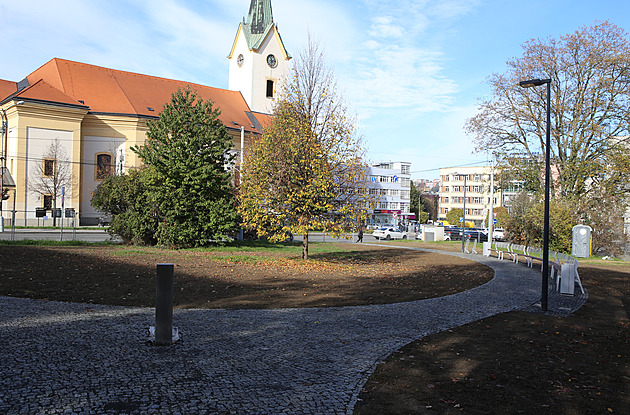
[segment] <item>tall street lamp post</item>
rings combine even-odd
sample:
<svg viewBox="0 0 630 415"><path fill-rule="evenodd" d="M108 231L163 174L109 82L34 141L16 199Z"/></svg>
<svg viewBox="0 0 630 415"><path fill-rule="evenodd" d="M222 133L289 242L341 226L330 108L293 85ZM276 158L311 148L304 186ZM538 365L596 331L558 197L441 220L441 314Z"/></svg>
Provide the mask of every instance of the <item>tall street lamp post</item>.
<svg viewBox="0 0 630 415"><path fill-rule="evenodd" d="M493 241L494 223L494 205L493 207L494 201L494 153L492 156L490 177L491 181L490 186L490 199L488 215L488 221L487 225L488 231L488 240L491 246Z"/></svg>
<svg viewBox="0 0 630 415"><path fill-rule="evenodd" d="M546 114L547 118L546 135L545 168L545 195L544 218L543 253L542 288L541 306L543 311L547 311L548 307L548 287L549 265L549 223L550 189L551 172L550 171L550 136L551 114L550 107L551 79L531 79L533 80L522 81L518 84L522 87L526 88L538 86L545 84L547 85L547 93Z"/></svg>
<svg viewBox="0 0 630 415"><path fill-rule="evenodd" d="M462 217L463 233L462 236L462 252L465 252L465 242L466 234L465 236L466 224L466 204L467 194L466 196L467 190L467 179L468 175L466 174L465 173L464 178L463 206Z"/></svg>

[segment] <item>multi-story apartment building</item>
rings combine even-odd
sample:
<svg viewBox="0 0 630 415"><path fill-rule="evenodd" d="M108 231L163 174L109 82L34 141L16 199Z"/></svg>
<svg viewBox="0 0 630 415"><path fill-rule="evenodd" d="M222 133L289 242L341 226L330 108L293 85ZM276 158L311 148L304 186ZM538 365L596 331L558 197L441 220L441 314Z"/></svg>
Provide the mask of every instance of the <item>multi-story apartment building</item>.
<svg viewBox="0 0 630 415"><path fill-rule="evenodd" d="M474 222L475 226L481 227L490 207L491 195L491 180L492 168L489 166L479 166L475 167L464 167L440 168L441 183L438 202L438 220L446 220L446 215L450 209L463 209L465 200L465 216L467 222ZM493 194L493 207L502 206L502 196L501 191L495 190Z"/></svg>
<svg viewBox="0 0 630 415"><path fill-rule="evenodd" d="M371 195L376 196L377 200L376 206L372 214L368 220L368 225L409 223L407 222L416 218L415 214L410 213L410 181L411 163L405 162L380 162L372 165L369 169L369 191Z"/></svg>

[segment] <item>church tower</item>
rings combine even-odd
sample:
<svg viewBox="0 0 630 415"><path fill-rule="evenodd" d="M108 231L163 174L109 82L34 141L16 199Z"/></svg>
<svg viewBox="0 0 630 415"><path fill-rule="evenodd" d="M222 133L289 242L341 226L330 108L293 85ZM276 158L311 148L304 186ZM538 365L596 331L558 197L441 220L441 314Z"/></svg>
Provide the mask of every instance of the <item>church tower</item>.
<svg viewBox="0 0 630 415"><path fill-rule="evenodd" d="M252 111L266 113L272 113L275 99L281 91L282 82L286 82L290 72L289 61L291 57L285 48L273 18L271 0L251 0L247 19L240 23L229 57L229 89L241 92L244 98Z"/></svg>

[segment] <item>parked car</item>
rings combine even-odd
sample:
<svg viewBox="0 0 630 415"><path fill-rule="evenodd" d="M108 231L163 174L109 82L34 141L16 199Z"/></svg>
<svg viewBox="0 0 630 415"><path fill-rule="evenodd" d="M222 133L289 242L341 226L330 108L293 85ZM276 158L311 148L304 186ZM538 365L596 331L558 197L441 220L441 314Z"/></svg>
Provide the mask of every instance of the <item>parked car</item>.
<svg viewBox="0 0 630 415"><path fill-rule="evenodd" d="M474 229L466 229L465 232L465 236L467 239L476 240L479 242L483 242L488 241L488 234L487 230L472 228Z"/></svg>
<svg viewBox="0 0 630 415"><path fill-rule="evenodd" d="M381 227L373 232L373 236L378 240L383 239L387 240L396 239L407 239L408 235L407 232L397 228L389 227Z"/></svg>
<svg viewBox="0 0 630 415"><path fill-rule="evenodd" d="M497 229L493 229L493 239L499 241L505 241L506 237L505 230L502 228L495 228Z"/></svg>
<svg viewBox="0 0 630 415"><path fill-rule="evenodd" d="M459 227L453 226L446 226L444 229L444 239L448 241L455 240L461 240L462 238L462 231Z"/></svg>

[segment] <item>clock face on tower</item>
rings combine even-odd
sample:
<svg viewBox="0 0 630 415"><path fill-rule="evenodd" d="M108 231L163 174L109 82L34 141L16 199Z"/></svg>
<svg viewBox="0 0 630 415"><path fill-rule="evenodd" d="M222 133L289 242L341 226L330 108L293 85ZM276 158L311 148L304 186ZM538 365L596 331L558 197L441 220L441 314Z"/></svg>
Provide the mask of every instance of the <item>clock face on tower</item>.
<svg viewBox="0 0 630 415"><path fill-rule="evenodd" d="M272 54L271 54L267 56L267 63L269 67L274 68L277 66L277 62L276 57Z"/></svg>
<svg viewBox="0 0 630 415"><path fill-rule="evenodd" d="M239 67L242 67L244 61L244 57L243 54L239 54L239 56L237 58L237 63Z"/></svg>

